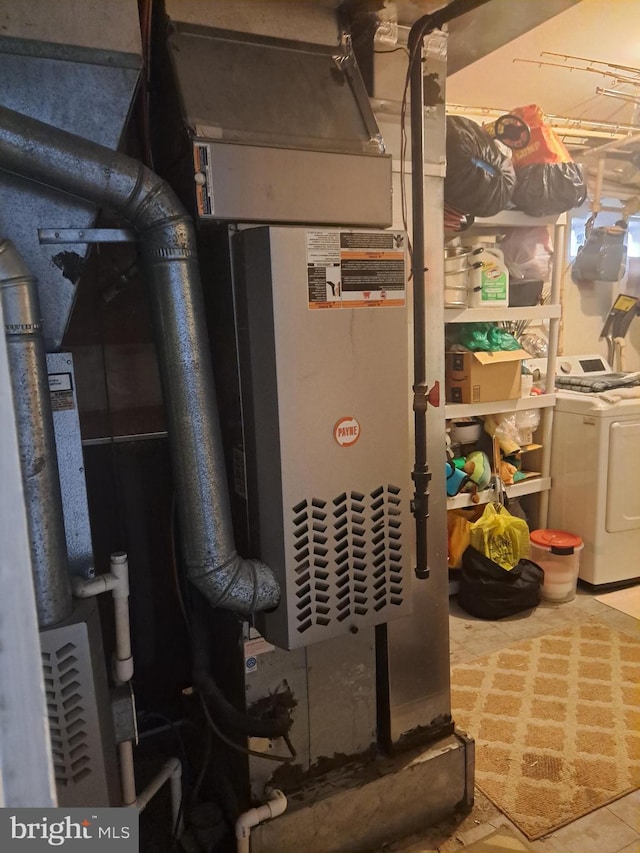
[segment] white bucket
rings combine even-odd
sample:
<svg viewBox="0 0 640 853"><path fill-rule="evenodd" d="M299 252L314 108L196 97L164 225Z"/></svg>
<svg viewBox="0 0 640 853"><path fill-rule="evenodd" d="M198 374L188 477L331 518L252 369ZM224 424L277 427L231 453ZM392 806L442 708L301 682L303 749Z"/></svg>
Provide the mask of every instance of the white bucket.
<svg viewBox="0 0 640 853"><path fill-rule="evenodd" d="M477 247L481 249L477 255L476 260L481 262L480 266L472 271L470 278L469 305L473 307L507 307L509 303L509 275L501 250L494 248Z"/></svg>

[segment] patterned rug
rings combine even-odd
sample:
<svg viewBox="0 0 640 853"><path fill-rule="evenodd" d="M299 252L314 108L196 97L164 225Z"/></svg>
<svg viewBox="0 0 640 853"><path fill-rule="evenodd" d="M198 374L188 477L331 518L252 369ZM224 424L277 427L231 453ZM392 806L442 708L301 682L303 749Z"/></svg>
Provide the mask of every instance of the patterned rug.
<svg viewBox="0 0 640 853"><path fill-rule="evenodd" d="M532 841L640 787L640 639L593 620L546 635L521 641L502 650L452 668L452 713L457 725L476 740L476 784L485 795Z"/></svg>

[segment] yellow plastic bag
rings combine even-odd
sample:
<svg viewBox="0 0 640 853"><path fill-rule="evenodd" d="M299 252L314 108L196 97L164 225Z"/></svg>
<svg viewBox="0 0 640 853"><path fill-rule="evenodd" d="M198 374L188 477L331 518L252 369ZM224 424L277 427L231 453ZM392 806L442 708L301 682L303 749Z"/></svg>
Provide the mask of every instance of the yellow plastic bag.
<svg viewBox="0 0 640 853"><path fill-rule="evenodd" d="M481 518L470 526L470 544L476 549L506 570L510 570L523 558L527 558L529 554L529 531L528 526L524 520L511 515L503 506L490 503L486 505Z"/></svg>

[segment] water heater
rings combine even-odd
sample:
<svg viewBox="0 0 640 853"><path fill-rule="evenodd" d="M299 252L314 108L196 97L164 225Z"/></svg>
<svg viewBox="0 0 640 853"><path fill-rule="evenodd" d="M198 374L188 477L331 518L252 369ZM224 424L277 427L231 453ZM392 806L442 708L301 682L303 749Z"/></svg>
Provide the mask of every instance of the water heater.
<svg viewBox="0 0 640 853"><path fill-rule="evenodd" d="M411 512L410 403L406 236L404 232L290 227L262 227L240 230L235 237L235 291L245 454L236 462L236 489L246 495L252 551L275 571L283 594L278 608L260 617L259 627L267 640L283 648L293 649L405 615L409 611L413 533Z"/></svg>

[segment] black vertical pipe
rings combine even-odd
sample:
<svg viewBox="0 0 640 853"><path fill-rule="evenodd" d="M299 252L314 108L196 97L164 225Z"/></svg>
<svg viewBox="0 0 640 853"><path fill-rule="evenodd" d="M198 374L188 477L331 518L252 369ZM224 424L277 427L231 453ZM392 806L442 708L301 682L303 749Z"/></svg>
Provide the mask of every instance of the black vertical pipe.
<svg viewBox="0 0 640 853"><path fill-rule="evenodd" d="M412 507L416 525L416 577L422 579L429 577L427 558L428 485L431 478L427 456L427 442L426 321L425 273L426 269L424 203L424 93L422 51L424 38L429 32L442 27L445 23L482 5L489 0L455 0L443 9L419 19L412 26L408 37L409 63L412 186L413 296L414 348L414 368L413 401L415 432L415 461L412 476L414 483L414 495Z"/></svg>

